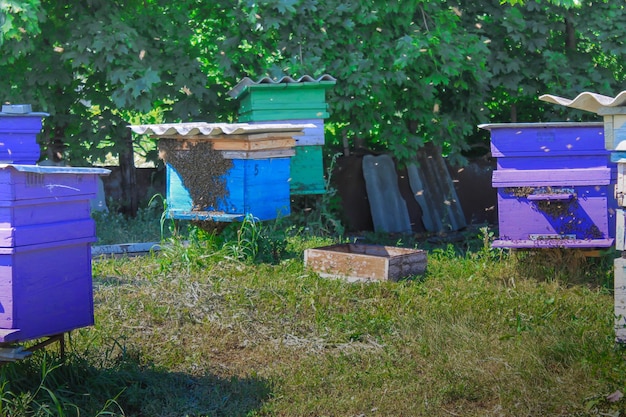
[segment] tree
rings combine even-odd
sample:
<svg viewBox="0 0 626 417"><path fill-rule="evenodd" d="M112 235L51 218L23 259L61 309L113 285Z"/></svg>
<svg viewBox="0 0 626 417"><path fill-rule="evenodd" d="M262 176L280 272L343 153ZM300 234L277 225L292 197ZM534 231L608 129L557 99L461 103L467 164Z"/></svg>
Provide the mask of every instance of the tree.
<svg viewBox="0 0 626 417"><path fill-rule="evenodd" d="M622 36L616 28L626 24L626 9L623 3L599 1L576 2L578 7L564 7L537 1L527 1L521 6L501 5L498 0L482 1L480 5L470 1L462 2L463 25L474 29L476 34L485 38L489 43L488 67L491 73L489 81L490 99L486 102L492 121L503 122L532 122L588 118L593 116L585 112L573 111L538 101L539 96L547 93L573 97L584 91L592 91L612 96L621 89L626 75L621 57L626 53L626 45Z"/></svg>
<svg viewBox="0 0 626 417"><path fill-rule="evenodd" d="M214 88L207 88L207 76L201 72L198 60L199 50L190 43L191 33L187 24L186 9L192 2L170 2L154 0L114 1L103 0L65 1L43 0L41 6L37 28L26 32L22 40L18 35L6 37L5 47L13 45L13 53L0 62L2 100L12 102L31 103L35 109L51 114L45 121L42 145L44 149L60 141L69 146L68 161L74 165L83 165L103 160L109 153L119 157L123 179L122 190L126 191L124 205L129 213L137 210L137 197L134 185L133 138L127 126L130 119L141 121L156 114L164 120L186 120L216 106L217 96ZM33 7L37 6L36 1L31 1Z"/></svg>
<svg viewBox="0 0 626 417"><path fill-rule="evenodd" d="M225 80L231 83L246 76L257 78L264 75L297 77L307 74L317 76L327 73L339 79L329 94L331 116L329 122L339 127L338 136L346 135L355 145L366 144L369 148L388 149L401 160L408 161L427 140L447 147L457 157L466 148L465 137L479 120L486 120L482 113L487 73L485 66L486 46L480 37L461 26L460 12L447 1L394 1L348 2L337 0L317 1L272 0L267 2L239 1L222 2L218 11L214 7L209 13L227 23L208 31L199 28L199 41L205 45L217 45L217 60L213 62L215 71L222 71ZM201 24L208 21L205 16L197 20Z"/></svg>

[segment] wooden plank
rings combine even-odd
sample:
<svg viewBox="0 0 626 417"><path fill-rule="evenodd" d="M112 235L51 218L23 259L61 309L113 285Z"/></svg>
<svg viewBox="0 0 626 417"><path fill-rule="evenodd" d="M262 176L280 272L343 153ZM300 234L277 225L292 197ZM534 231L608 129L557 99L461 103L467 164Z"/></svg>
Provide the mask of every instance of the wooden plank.
<svg viewBox="0 0 626 417"><path fill-rule="evenodd" d="M616 258L614 261L614 318L615 340L619 343L626 343L626 259L622 258Z"/></svg>
<svg viewBox="0 0 626 417"><path fill-rule="evenodd" d="M295 146L296 142L291 136L281 137L276 137L258 138L251 140L246 137L242 137L238 135L213 137L193 137L178 135L166 136L168 137L161 136L160 139L173 139L177 140L177 150L189 150L195 145L199 143L211 143L214 150L223 151L249 151L265 149L272 149L291 148Z"/></svg>

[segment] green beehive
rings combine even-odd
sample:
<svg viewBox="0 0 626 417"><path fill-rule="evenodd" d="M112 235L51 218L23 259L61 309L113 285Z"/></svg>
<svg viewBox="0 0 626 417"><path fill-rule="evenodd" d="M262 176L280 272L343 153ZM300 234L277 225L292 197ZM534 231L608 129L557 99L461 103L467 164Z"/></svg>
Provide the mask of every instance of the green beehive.
<svg viewBox="0 0 626 417"><path fill-rule="evenodd" d="M293 123L315 125L315 127L304 129L302 136L296 138L295 154L291 159L291 168L290 191L292 195L321 194L325 192L325 187L322 150L324 143L324 119L329 117L328 108L325 97L326 91L336 83L335 79L327 74L317 79L305 76L297 80L287 77L276 80L266 77L256 82L246 77L232 89L228 94L240 101L239 122L256 123L266 123L270 122Z"/></svg>

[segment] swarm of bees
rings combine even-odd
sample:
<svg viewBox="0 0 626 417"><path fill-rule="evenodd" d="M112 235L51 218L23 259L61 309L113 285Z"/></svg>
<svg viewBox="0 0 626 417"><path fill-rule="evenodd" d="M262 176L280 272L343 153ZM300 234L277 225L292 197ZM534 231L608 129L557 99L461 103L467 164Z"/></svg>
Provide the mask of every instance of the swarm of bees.
<svg viewBox="0 0 626 417"><path fill-rule="evenodd" d="M232 160L224 158L221 152L214 150L211 141L183 141L175 139L160 139L159 144L159 156L174 169L178 172L182 180L192 199L192 211L204 211L208 209L215 211L219 200L227 196L226 181L226 174L233 166Z"/></svg>

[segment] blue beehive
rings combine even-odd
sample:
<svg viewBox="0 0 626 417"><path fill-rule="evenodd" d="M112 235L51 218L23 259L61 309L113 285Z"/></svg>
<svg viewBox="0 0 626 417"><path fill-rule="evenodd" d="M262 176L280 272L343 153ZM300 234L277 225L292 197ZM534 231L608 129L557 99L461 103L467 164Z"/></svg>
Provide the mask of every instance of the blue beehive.
<svg viewBox="0 0 626 417"><path fill-rule="evenodd" d="M161 157L166 161L166 193L168 217L176 219L222 221L237 221L248 215L260 220L269 220L290 214L290 159L294 154L295 138L307 125L279 124L256 125L243 123L237 124L180 123L176 124L130 126L134 132L158 137Z"/></svg>

